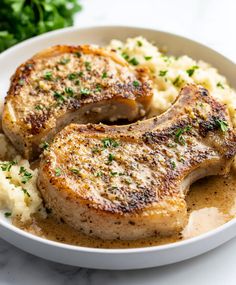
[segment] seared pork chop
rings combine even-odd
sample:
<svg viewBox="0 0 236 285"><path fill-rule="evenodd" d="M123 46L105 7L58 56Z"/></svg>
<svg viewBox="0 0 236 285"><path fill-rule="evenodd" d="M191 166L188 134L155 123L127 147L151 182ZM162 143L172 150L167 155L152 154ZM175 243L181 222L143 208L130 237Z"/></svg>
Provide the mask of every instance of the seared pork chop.
<svg viewBox="0 0 236 285"><path fill-rule="evenodd" d="M11 80L11 85L5 103L3 114L3 130L17 149L25 158L33 160L41 152L40 145L43 141L48 141L60 130L71 122L86 123L96 123L105 120L115 121L119 119L136 120L144 116L149 109L152 97L152 90L151 83L144 68L135 71L122 59L118 58L115 54L93 46L55 46L39 53L18 68Z"/></svg>
<svg viewBox="0 0 236 285"><path fill-rule="evenodd" d="M158 234L168 234L181 231L187 220L187 210L185 197L191 183L203 177L210 175L223 175L228 173L233 158L236 152L236 140L226 108L216 101L204 88L193 85L188 85L182 89L179 97L173 106L166 112L158 117L126 126L85 125L71 124L57 134L49 148L44 152L39 169L38 186L47 205L56 215L75 228L91 235L106 239L133 239L142 238Z"/></svg>

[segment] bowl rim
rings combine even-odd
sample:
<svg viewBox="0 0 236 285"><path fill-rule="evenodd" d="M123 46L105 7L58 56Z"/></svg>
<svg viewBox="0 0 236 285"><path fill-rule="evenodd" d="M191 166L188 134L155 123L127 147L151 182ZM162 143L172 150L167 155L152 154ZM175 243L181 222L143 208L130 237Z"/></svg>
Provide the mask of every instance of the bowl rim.
<svg viewBox="0 0 236 285"><path fill-rule="evenodd" d="M122 254L138 253L155 252L168 250L179 247L184 247L191 244L200 242L204 240L208 239L214 236L236 224L236 218L235 218L216 228L200 235L184 240L179 241L172 243L161 245L145 247L131 248L98 248L86 247L68 244L54 241L44 238L38 236L25 231L15 226L8 221L0 218L0 227L3 227L10 231L15 233L19 236L38 242L47 246L51 246L72 251L88 253L94 253L113 254L117 255ZM158 32L171 37L176 37L182 40L191 42L195 45L201 46L222 57L233 64L236 64L233 60L225 56L219 52L198 41L192 39L188 37L182 36L176 33L164 31L153 28L149 28L138 26L116 25L98 25L94 26L89 26L81 27L69 27L48 32L44 34L33 37L17 44L0 53L0 60L5 57L10 53L31 43L32 42L36 42L42 39L46 39L52 36L62 34L69 32L79 31L107 29L125 29L123 28L153 32Z"/></svg>

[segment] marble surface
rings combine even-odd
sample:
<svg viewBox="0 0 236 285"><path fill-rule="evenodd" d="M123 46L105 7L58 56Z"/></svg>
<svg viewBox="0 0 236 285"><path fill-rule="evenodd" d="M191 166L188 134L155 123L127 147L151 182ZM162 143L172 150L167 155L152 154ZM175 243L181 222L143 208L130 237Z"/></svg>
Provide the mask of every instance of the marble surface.
<svg viewBox="0 0 236 285"><path fill-rule="evenodd" d="M230 285L236 284L236 272L235 268L236 260L236 238L224 245L199 257L173 265L150 269L129 271L107 271L83 269L54 263L35 257L20 250L0 239L0 285L21 285L74 284L118 285L125 284L145 285L196 284L225 284ZM235 0L181 0L177 1L171 0L147 0L143 1L135 0L119 0L115 1L107 0L83 0L84 11L76 18L75 25L79 26L112 25L127 25L149 27L172 32L190 37L208 45L221 52L236 62L236 18L235 14L236 4Z"/></svg>

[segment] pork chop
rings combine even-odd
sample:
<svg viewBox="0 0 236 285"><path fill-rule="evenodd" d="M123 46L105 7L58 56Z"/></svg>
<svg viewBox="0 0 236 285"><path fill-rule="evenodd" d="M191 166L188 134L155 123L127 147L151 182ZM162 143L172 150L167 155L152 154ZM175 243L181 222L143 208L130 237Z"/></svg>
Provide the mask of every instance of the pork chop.
<svg viewBox="0 0 236 285"><path fill-rule="evenodd" d="M39 168L38 186L47 205L56 215L75 228L91 235L106 239L121 239L128 240L148 237L157 234L168 234L181 231L187 221L187 210L185 197L192 182L206 176L227 174L236 151L236 140L226 108L215 100L205 88L194 85L189 85L183 88L175 104L165 113L155 118L125 126L86 125L71 124L57 134L49 148L45 150Z"/></svg>
<svg viewBox="0 0 236 285"><path fill-rule="evenodd" d="M71 122L86 123L96 123L105 120L115 121L119 119L136 120L142 118L150 108L152 93L151 83L145 69L134 70L122 59L116 56L114 52L109 52L97 47L85 45L86 46L54 46L37 54L18 68L11 80L11 85L5 103L3 114L3 130L20 153L27 159L35 159L41 151L42 142L48 141L60 130Z"/></svg>

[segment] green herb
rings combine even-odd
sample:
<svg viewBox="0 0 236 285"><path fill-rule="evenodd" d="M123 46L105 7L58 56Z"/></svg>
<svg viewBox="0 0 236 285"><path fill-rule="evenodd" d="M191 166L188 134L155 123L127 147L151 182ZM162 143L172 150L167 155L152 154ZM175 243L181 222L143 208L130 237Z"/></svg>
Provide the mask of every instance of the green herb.
<svg viewBox="0 0 236 285"><path fill-rule="evenodd" d="M180 145L185 145L186 142L184 136L183 138L183 134L184 134L190 131L192 127L191 126L187 126L183 128L179 128L175 133L175 140L176 142L182 144Z"/></svg>
<svg viewBox="0 0 236 285"><path fill-rule="evenodd" d="M54 98L58 101L64 102L65 100L65 98L62 93L60 93L56 91L54 93Z"/></svg>
<svg viewBox="0 0 236 285"><path fill-rule="evenodd" d="M10 171L11 167L14 165L16 165L16 161L10 161L8 162L4 162L0 164L2 171Z"/></svg>
<svg viewBox="0 0 236 285"><path fill-rule="evenodd" d="M152 56L146 56L144 57L146 61L153 59L152 58Z"/></svg>
<svg viewBox="0 0 236 285"><path fill-rule="evenodd" d="M141 84L137 81L133 81L133 86L135 87L139 87L140 85Z"/></svg>
<svg viewBox="0 0 236 285"><path fill-rule="evenodd" d="M159 72L159 76L163 77L164 76L167 74L168 70L162 70Z"/></svg>
<svg viewBox="0 0 236 285"><path fill-rule="evenodd" d="M186 70L186 71L190 77L194 74L195 70L199 68L198 66L192 66L190 69Z"/></svg>
<svg viewBox="0 0 236 285"><path fill-rule="evenodd" d="M108 159L109 164L110 163L115 159L115 155L110 153L109 152Z"/></svg>
<svg viewBox="0 0 236 285"><path fill-rule="evenodd" d="M45 150L49 148L49 143L45 141L46 142L42 142L40 145L40 149L41 148Z"/></svg>
<svg viewBox="0 0 236 285"><path fill-rule="evenodd" d="M143 44L139 39L137 42L137 44L140 48Z"/></svg>
<svg viewBox="0 0 236 285"><path fill-rule="evenodd" d="M71 80L73 80L78 76L74 73L72 73L68 75L68 79Z"/></svg>
<svg viewBox="0 0 236 285"><path fill-rule="evenodd" d="M7 218L11 216L13 214L10 212L5 212L4 214L6 218L7 216Z"/></svg>
<svg viewBox="0 0 236 285"><path fill-rule="evenodd" d="M170 162L172 169L175 169L176 167L176 162L172 160L170 160Z"/></svg>
<svg viewBox="0 0 236 285"><path fill-rule="evenodd" d="M75 168L71 168L70 171L75 174L79 174L81 172L79 170Z"/></svg>
<svg viewBox="0 0 236 285"><path fill-rule="evenodd" d="M80 52L75 52L74 54L78 57L80 58L82 56Z"/></svg>
<svg viewBox="0 0 236 285"><path fill-rule="evenodd" d="M127 184L130 185L132 183L130 178L127 178L123 181Z"/></svg>
<svg viewBox="0 0 236 285"><path fill-rule="evenodd" d="M75 82L75 85L80 85L80 80L77 79Z"/></svg>
<svg viewBox="0 0 236 285"><path fill-rule="evenodd" d="M216 86L222 89L224 89L224 87L222 83L220 82L218 82Z"/></svg>
<svg viewBox="0 0 236 285"><path fill-rule="evenodd" d="M220 119L216 119L215 121L218 126L221 130L222 132L226 132L228 129L228 123L225 121Z"/></svg>
<svg viewBox="0 0 236 285"><path fill-rule="evenodd" d="M26 189L22 188L23 193L29 197L31 197L29 193Z"/></svg>
<svg viewBox="0 0 236 285"><path fill-rule="evenodd" d="M81 71L79 73L78 71L78 76L81 77L85 74Z"/></svg>
<svg viewBox="0 0 236 285"><path fill-rule="evenodd" d="M97 82L95 92L101 92L102 90L102 85L98 83Z"/></svg>
<svg viewBox="0 0 236 285"><path fill-rule="evenodd" d="M84 96L86 96L90 95L91 91L87 88L81 88L80 90L80 94Z"/></svg>
<svg viewBox="0 0 236 285"><path fill-rule="evenodd" d="M100 177L104 174L101 172L102 171L98 172L94 175L97 177Z"/></svg>
<svg viewBox="0 0 236 285"><path fill-rule="evenodd" d="M91 71L91 63L86 61L85 63L85 67L87 71Z"/></svg>
<svg viewBox="0 0 236 285"><path fill-rule="evenodd" d="M74 90L70 87L66 87L65 90L66 93L71 96L74 95Z"/></svg>
<svg viewBox="0 0 236 285"><path fill-rule="evenodd" d="M175 77L177 78L173 81L173 85L177 87L180 87L181 83L182 85L182 81L179 75L178 77Z"/></svg>
<svg viewBox="0 0 236 285"><path fill-rule="evenodd" d="M106 139L102 139L103 147L104 148L114 147L118 147L119 145L119 143L115 140L111 138L104 138Z"/></svg>
<svg viewBox="0 0 236 285"><path fill-rule="evenodd" d="M135 66L136 66L140 63L138 61L134 56L133 58L129 60L129 63Z"/></svg>
<svg viewBox="0 0 236 285"><path fill-rule="evenodd" d="M25 184L33 177L31 173L26 170L25 167L21 166L20 168L19 175L23 176L22 177L21 183L22 182L24 184Z"/></svg>
<svg viewBox="0 0 236 285"><path fill-rule="evenodd" d="M112 176L117 176L118 174L118 172L115 172L111 171L110 174Z"/></svg>
<svg viewBox="0 0 236 285"><path fill-rule="evenodd" d="M70 62L70 59L68 58L64 58L60 60L59 63L59 64L64 65L65 65Z"/></svg>
<svg viewBox="0 0 236 285"><path fill-rule="evenodd" d="M49 81L52 80L52 72L51 71L47 71L46 73L45 71L44 78L44 79Z"/></svg>
<svg viewBox="0 0 236 285"><path fill-rule="evenodd" d="M35 108L35 110L43 110L43 106L39 105L36 105Z"/></svg>
<svg viewBox="0 0 236 285"><path fill-rule="evenodd" d="M107 78L107 72L103 72L102 76L102 80L103 79Z"/></svg>
<svg viewBox="0 0 236 285"><path fill-rule="evenodd" d="M18 82L19 85L23 86L25 82L23 79L20 79Z"/></svg>
<svg viewBox="0 0 236 285"><path fill-rule="evenodd" d="M55 170L55 174L57 177L61 175L61 169L60 168L56 168Z"/></svg>
<svg viewBox="0 0 236 285"><path fill-rule="evenodd" d="M13 45L26 39L49 31L66 27L73 25L73 15L82 9L77 0L59 0L55 1L43 0L1 0L0 17L0 52L8 48Z"/></svg>
<svg viewBox="0 0 236 285"><path fill-rule="evenodd" d="M125 60L128 60L129 59L129 55L124 52L123 51L122 56Z"/></svg>

